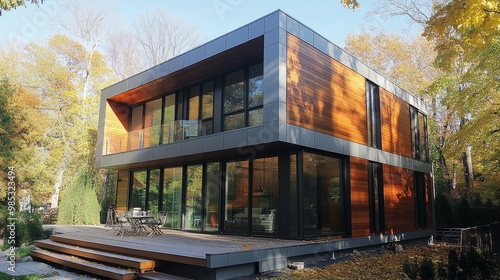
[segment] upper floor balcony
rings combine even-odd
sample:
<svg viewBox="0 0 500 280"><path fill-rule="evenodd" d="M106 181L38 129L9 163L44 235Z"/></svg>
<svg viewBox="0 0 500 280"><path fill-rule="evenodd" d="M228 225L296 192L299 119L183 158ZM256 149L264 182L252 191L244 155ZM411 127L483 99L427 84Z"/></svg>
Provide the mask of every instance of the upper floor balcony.
<svg viewBox="0 0 500 280"><path fill-rule="evenodd" d="M107 155L150 147L161 145L205 135L210 128L206 127L201 120L177 120L162 125L158 125L138 130L132 131L119 135L113 135L105 137L103 145L103 155Z"/></svg>

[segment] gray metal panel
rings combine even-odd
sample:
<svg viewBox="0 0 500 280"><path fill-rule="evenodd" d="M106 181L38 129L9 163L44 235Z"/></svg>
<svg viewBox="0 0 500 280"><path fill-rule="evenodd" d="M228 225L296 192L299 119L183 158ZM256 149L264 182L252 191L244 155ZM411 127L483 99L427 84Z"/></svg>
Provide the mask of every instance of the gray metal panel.
<svg viewBox="0 0 500 280"><path fill-rule="evenodd" d="M312 45L313 45L314 41L314 33L312 30L305 26L301 24L299 24L299 38L308 43Z"/></svg>
<svg viewBox="0 0 500 280"><path fill-rule="evenodd" d="M239 129L237 130L226 132L225 131L223 135L224 139L224 149L242 147L246 145L248 140L247 139L248 135L247 134L247 129Z"/></svg>
<svg viewBox="0 0 500 280"><path fill-rule="evenodd" d="M151 161L153 158L153 149L149 147L149 148L140 149L139 160L141 162Z"/></svg>
<svg viewBox="0 0 500 280"><path fill-rule="evenodd" d="M250 127L246 130L248 130L247 135L247 140L246 144L249 145L255 145L265 143L266 138L268 138L268 137L267 133L272 132L267 130L263 125L258 126Z"/></svg>
<svg viewBox="0 0 500 280"><path fill-rule="evenodd" d="M109 88L104 88L103 90L102 88L100 95L101 93L100 100L102 101L107 99L108 91L109 93Z"/></svg>
<svg viewBox="0 0 500 280"><path fill-rule="evenodd" d="M127 90L127 80L123 80L108 88L108 98L112 96L116 95L123 92Z"/></svg>
<svg viewBox="0 0 500 280"><path fill-rule="evenodd" d="M163 63L162 63L155 67L156 71L156 79L163 77L169 74L170 72L170 61L168 61Z"/></svg>
<svg viewBox="0 0 500 280"><path fill-rule="evenodd" d="M95 157L94 164L97 169L101 168L102 164L101 165L102 156L99 155Z"/></svg>
<svg viewBox="0 0 500 280"><path fill-rule="evenodd" d="M203 45L190 51L186 53L185 52L184 67L186 67L202 60L205 58L205 46Z"/></svg>
<svg viewBox="0 0 500 280"><path fill-rule="evenodd" d="M274 44L264 48L264 64L263 68L264 74L264 107L266 104L273 103L279 101L280 83L280 74L279 76L280 69L280 65L279 54L280 50L279 45L281 44ZM266 38L268 35L266 32Z"/></svg>
<svg viewBox="0 0 500 280"><path fill-rule="evenodd" d="M250 40L263 35L265 31L265 19L263 18L260 19L254 22L250 23L249 28L249 40Z"/></svg>
<svg viewBox="0 0 500 280"><path fill-rule="evenodd" d="M196 139L192 139L180 142L182 143L182 155L191 155L201 153L203 152L203 139L199 138L194 138Z"/></svg>
<svg viewBox="0 0 500 280"><path fill-rule="evenodd" d="M264 46L265 48L269 46L273 45L279 42L280 42L282 36L280 34L282 30L283 29L274 29L270 31L265 33L264 40Z"/></svg>
<svg viewBox="0 0 500 280"><path fill-rule="evenodd" d="M300 128L296 126L292 125L287 125L287 142L293 144L301 144Z"/></svg>
<svg viewBox="0 0 500 280"><path fill-rule="evenodd" d="M226 36L223 36L209 42L205 45L205 54L206 58L215 55L224 51L225 49L226 51Z"/></svg>
<svg viewBox="0 0 500 280"><path fill-rule="evenodd" d="M277 11L270 14L265 17L265 31L268 32L274 29L278 28L282 28L285 26L286 22L286 17L281 11Z"/></svg>
<svg viewBox="0 0 500 280"><path fill-rule="evenodd" d="M135 163L140 161L141 150L136 150L132 151L129 151L124 153L125 155L125 160L121 162L116 162L116 164L127 163L125 164L131 163Z"/></svg>
<svg viewBox="0 0 500 280"><path fill-rule="evenodd" d="M106 115L106 107L107 101L105 100L101 100L99 104L99 112L98 127L104 127L105 123Z"/></svg>
<svg viewBox="0 0 500 280"><path fill-rule="evenodd" d="M104 135L104 127L99 127L97 131L97 135L96 150L96 156L100 156L103 154L102 149L103 151Z"/></svg>
<svg viewBox="0 0 500 280"><path fill-rule="evenodd" d="M174 58L170 61L170 72L172 73L181 69L184 67L184 60L185 56L183 55L181 55Z"/></svg>
<svg viewBox="0 0 500 280"><path fill-rule="evenodd" d="M143 73L143 83L145 84L150 82L156 79L156 67L155 67L148 70Z"/></svg>
<svg viewBox="0 0 500 280"><path fill-rule="evenodd" d="M274 103L269 103L264 105L263 110L263 121L264 123L274 121L279 120L280 114L280 102L272 102Z"/></svg>
<svg viewBox="0 0 500 280"><path fill-rule="evenodd" d="M211 135L209 136L205 136L203 139L203 150L204 152L208 152L222 150L224 146L223 144L223 140L224 138L222 134L218 133L218 134Z"/></svg>
<svg viewBox="0 0 500 280"><path fill-rule="evenodd" d="M228 266L233 265L243 264L246 263L255 262L259 260L257 252L246 251L242 251L240 252L236 252L231 254L231 256L228 260L227 264Z"/></svg>
<svg viewBox="0 0 500 280"><path fill-rule="evenodd" d="M132 89L141 86L143 83L143 73L139 73L127 79L127 89Z"/></svg>
<svg viewBox="0 0 500 280"><path fill-rule="evenodd" d="M300 30L299 23L294 19L290 17L287 17L286 22L286 31L294 35L295 36L300 38Z"/></svg>
<svg viewBox="0 0 500 280"><path fill-rule="evenodd" d="M286 44L279 44L279 97L279 101L285 103L286 103L287 77L287 49ZM286 106L284 112L286 118Z"/></svg>
<svg viewBox="0 0 500 280"><path fill-rule="evenodd" d="M248 25L247 25L230 33L226 35L226 48L229 49L236 46L248 41L249 39L249 30Z"/></svg>
<svg viewBox="0 0 500 280"><path fill-rule="evenodd" d="M167 146L167 157L174 157L181 156L182 154L182 143L172 143Z"/></svg>
<svg viewBox="0 0 500 280"><path fill-rule="evenodd" d="M152 160L156 160L163 159L167 157L167 149L165 145L162 145L154 147L151 148L152 152Z"/></svg>

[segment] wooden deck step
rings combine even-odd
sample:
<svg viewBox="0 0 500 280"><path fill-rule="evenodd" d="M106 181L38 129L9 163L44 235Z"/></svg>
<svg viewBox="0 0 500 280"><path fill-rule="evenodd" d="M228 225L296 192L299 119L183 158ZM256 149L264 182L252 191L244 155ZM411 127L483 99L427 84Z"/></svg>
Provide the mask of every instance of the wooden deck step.
<svg viewBox="0 0 500 280"><path fill-rule="evenodd" d="M58 242L48 239L44 240L40 240L35 242L35 246L41 248L75 256L95 261L103 262L108 264L112 264L120 266L128 267L140 270L141 272L150 271L154 269L155 265L155 261L146 259L127 256L86 248L71 245Z"/></svg>
<svg viewBox="0 0 500 280"><path fill-rule="evenodd" d="M164 273L158 272L151 272L149 273L145 273L139 274L137 275L138 279L153 280L191 280L188 278L186 278Z"/></svg>
<svg viewBox="0 0 500 280"><path fill-rule="evenodd" d="M37 258L53 263L85 272L96 275L99 275L110 279L125 280L131 280L136 279L136 275L135 271L126 269L119 268L88 261L68 255L60 254L49 251L42 249L35 249L30 252L30 256Z"/></svg>

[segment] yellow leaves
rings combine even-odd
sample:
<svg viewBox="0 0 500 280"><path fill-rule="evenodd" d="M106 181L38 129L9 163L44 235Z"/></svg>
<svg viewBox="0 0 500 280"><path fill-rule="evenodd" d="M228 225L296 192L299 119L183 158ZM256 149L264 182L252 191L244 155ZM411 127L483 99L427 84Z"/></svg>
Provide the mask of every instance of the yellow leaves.
<svg viewBox="0 0 500 280"><path fill-rule="evenodd" d="M358 7L359 9L359 4L357 0L341 0L340 2L342 3L344 7L348 9L352 9L354 12Z"/></svg>

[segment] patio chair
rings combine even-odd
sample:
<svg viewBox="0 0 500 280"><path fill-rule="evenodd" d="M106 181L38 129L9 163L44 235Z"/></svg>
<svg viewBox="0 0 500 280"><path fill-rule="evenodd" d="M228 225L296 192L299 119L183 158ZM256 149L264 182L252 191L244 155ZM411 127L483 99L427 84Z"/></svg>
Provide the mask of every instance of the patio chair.
<svg viewBox="0 0 500 280"><path fill-rule="evenodd" d="M153 221L149 224L148 225L151 229L151 231L149 235L149 237L151 237L155 235L162 235L163 233L161 230L161 229L164 225L166 221L166 211L160 211L157 213L157 217L156 220L151 220Z"/></svg>
<svg viewBox="0 0 500 280"><path fill-rule="evenodd" d="M129 221L128 217L130 216L130 212L125 210L123 214L119 214L117 210L115 213L116 223L118 226L118 231L117 235L119 235L122 237L125 235L129 234L134 233L134 229L133 224Z"/></svg>

